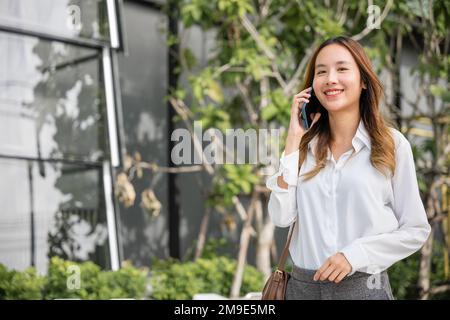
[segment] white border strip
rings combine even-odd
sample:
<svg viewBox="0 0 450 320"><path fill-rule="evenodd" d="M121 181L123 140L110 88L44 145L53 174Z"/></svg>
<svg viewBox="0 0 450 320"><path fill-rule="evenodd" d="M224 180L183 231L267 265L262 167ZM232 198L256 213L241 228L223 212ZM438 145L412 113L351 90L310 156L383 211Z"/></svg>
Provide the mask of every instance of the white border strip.
<svg viewBox="0 0 450 320"><path fill-rule="evenodd" d="M106 214L107 218L108 238L110 253L111 262L111 266L112 270L116 271L120 268L119 261L119 256L117 239L117 235L115 215L113 203L113 196L112 191L113 189L111 175L111 169L108 161L105 160L103 163L103 180L105 199Z"/></svg>
<svg viewBox="0 0 450 320"><path fill-rule="evenodd" d="M110 36L111 47L114 48L119 48L120 45L119 40L118 26L117 15L116 5L115 0L107 0L107 4L108 22L109 26Z"/></svg>
<svg viewBox="0 0 450 320"><path fill-rule="evenodd" d="M111 60L110 53L108 48L103 48L103 61L104 79L105 93L107 113L108 133L110 149L111 157L111 163L113 167L119 166L119 155L118 140L117 123L116 125L115 106L113 80Z"/></svg>

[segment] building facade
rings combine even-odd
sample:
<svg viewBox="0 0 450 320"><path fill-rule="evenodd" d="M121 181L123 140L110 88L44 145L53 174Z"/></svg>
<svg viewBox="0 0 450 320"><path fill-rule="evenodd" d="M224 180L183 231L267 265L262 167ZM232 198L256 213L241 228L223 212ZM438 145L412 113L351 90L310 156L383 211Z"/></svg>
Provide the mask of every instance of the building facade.
<svg viewBox="0 0 450 320"><path fill-rule="evenodd" d="M2 177L0 203L0 262L11 268L20 269L33 265L41 272L45 272L49 257L56 255L77 261L91 260L106 268L119 269L119 252L117 232L116 207L113 195L113 170L120 166L119 135L117 124L118 95L115 90L114 58L120 48L117 2L104 0L76 1L46 0L42 1L24 0L0 0L0 131L0 172Z"/></svg>

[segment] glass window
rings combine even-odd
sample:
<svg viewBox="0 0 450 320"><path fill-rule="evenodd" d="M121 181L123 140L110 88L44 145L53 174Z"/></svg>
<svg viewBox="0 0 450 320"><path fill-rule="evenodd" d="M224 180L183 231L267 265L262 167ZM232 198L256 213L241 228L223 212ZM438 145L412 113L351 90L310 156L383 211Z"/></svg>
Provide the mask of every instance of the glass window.
<svg viewBox="0 0 450 320"><path fill-rule="evenodd" d="M164 165L168 164L167 151L167 144L170 138L167 133L168 108L164 98L167 92L167 49L165 37L158 31L160 27L167 25L167 18L164 14L134 2L124 2L124 21L133 21L127 27L127 33L134 36L128 37L127 44L129 55L120 52L118 59L122 103L124 107L123 120L126 145L128 150L139 150L145 159ZM131 259L140 264L146 264L152 256L164 257L167 253L168 243L168 216L165 205L157 220L143 218L140 207L136 205L128 208L120 207L122 237L124 249L124 259ZM158 199L164 203L168 203L167 183L167 175L158 173L152 176L152 183ZM138 195L149 185L145 183L137 183L135 187ZM193 177L188 188L198 195L198 190L192 187L195 182ZM182 179L178 179L177 184L181 184L186 178L186 174ZM198 212L197 207L187 213ZM192 206L192 202L183 209Z"/></svg>
<svg viewBox="0 0 450 320"><path fill-rule="evenodd" d="M0 170L2 178L0 184L0 201L2 208L0 215L0 263L5 264L10 268L21 269L33 265L42 273L46 272L48 259L52 255L75 261L91 260L105 268L110 268L110 262L102 176L102 167L93 167L55 162L39 162L26 160L0 159Z"/></svg>
<svg viewBox="0 0 450 320"><path fill-rule="evenodd" d="M102 63L100 51L27 36L16 35L11 33L0 32L0 81L0 155L39 158L83 160L101 162L105 152L105 116Z"/></svg>
<svg viewBox="0 0 450 320"><path fill-rule="evenodd" d="M11 268L22 269L31 265L36 266L39 272L46 272L48 257L57 256L76 261L91 260L105 268L111 268L103 177L103 162L108 159L106 132L106 119L102 58L102 51L5 32L0 32L0 120L0 204L0 262Z"/></svg>
<svg viewBox="0 0 450 320"><path fill-rule="evenodd" d="M109 40L109 33L106 0L4 0L0 0L0 24L30 30L48 33L68 37L77 37L101 40Z"/></svg>

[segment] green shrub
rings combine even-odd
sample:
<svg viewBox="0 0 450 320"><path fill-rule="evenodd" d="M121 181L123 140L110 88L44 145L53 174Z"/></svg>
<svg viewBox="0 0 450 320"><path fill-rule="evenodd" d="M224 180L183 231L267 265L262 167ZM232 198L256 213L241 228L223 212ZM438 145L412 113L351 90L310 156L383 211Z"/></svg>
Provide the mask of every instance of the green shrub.
<svg viewBox="0 0 450 320"><path fill-rule="evenodd" d="M46 276L38 276L34 268L30 268L22 272L13 270L9 271L0 263L0 299L101 299L128 298L141 299L146 297L147 284L148 282L146 270L141 270L134 267L129 263L125 262L119 271L102 271L99 266L91 262L77 263L54 257L49 261L48 271ZM68 280L78 272L80 276L79 288L69 289ZM69 268L74 266L78 270L74 272Z"/></svg>
<svg viewBox="0 0 450 320"><path fill-rule="evenodd" d="M124 263L122 268L117 271L101 271L100 267L91 262L77 263L67 261L54 257L50 262L44 298L46 299L67 298L94 299L131 298L140 299L145 297L147 280L146 277L146 271L137 269L128 263ZM79 289L69 290L67 284L69 266L78 266L80 272L81 280Z"/></svg>
<svg viewBox="0 0 450 320"><path fill-rule="evenodd" d="M228 238L220 237L222 238L209 238L205 243L204 247L202 251L201 258L208 259L214 258L220 256L229 257L231 258L230 252L234 251L233 245ZM196 240L193 245L193 248L195 248L197 243L196 244ZM191 259L193 260L194 256L192 255Z"/></svg>
<svg viewBox="0 0 450 320"><path fill-rule="evenodd" d="M393 293L396 299L419 299L419 289L417 285L419 273L420 257L420 252L413 253L414 254L390 267L388 272ZM430 283L431 287L438 286L446 281L444 272L445 266L443 251L445 247L440 243L434 240L433 247L431 264ZM431 299L450 299L450 291L428 297Z"/></svg>
<svg viewBox="0 0 450 320"><path fill-rule="evenodd" d="M28 268L22 272L13 270L8 271L5 266L0 264L0 299L3 300L5 299L38 300L42 298L41 292L44 284L44 277L37 275L35 268Z"/></svg>
<svg viewBox="0 0 450 320"><path fill-rule="evenodd" d="M98 299L128 298L142 299L146 297L147 287L148 282L146 269L138 269L134 267L128 262L124 262L121 269L117 271L105 271L100 274L100 281L101 285L98 294Z"/></svg>
<svg viewBox="0 0 450 320"><path fill-rule="evenodd" d="M210 257L198 259L194 262L179 262L175 260L155 260L153 264L151 282L153 290L152 297L156 299L191 299L196 293L216 293L225 296L229 296L233 279L236 269L236 260L223 256ZM240 294L262 290L263 280L263 275L256 268L247 265L245 268Z"/></svg>
<svg viewBox="0 0 450 320"><path fill-rule="evenodd" d="M417 278L418 280L419 263L420 253L416 251L416 253L405 259L395 264L388 269L389 278L394 297L397 299L417 299L418 297Z"/></svg>
<svg viewBox="0 0 450 320"><path fill-rule="evenodd" d="M147 270L134 268L130 263L125 262L119 271L103 271L96 265L91 262L77 263L55 257L50 260L48 269L47 276L39 276L34 268L29 268L23 271L9 270L0 263L0 299L53 299L70 298L81 299L146 298L146 292L148 281ZM166 260L157 260L153 261L152 275L150 282L153 288L151 297L157 299L190 299L197 293L213 292L225 296L229 296L233 277L236 270L236 260L226 256L217 256L214 251L225 244L222 240L206 244L203 257L194 262L180 262L172 259ZM393 293L397 299L417 299L419 295L417 285L419 266L420 253L418 252L388 268ZM444 271L445 264L442 252L443 248L442 244L435 242L433 250L430 280L432 288L446 282ZM263 284L263 275L256 268L246 265L240 295L250 292L261 291ZM80 289L68 290L68 277L74 274L69 272L69 266L75 266L79 268L80 276ZM450 299L450 291L430 296L430 299Z"/></svg>
<svg viewBox="0 0 450 320"><path fill-rule="evenodd" d="M50 261L48 269L46 285L44 291L44 299L67 299L71 298L88 299L94 299L98 298L97 293L99 291L100 287L99 275L101 270L100 267L91 262L77 263L56 257L52 257ZM69 289L67 284L69 277L74 276L73 272L69 272L71 266L75 266L79 268L80 280L80 288Z"/></svg>

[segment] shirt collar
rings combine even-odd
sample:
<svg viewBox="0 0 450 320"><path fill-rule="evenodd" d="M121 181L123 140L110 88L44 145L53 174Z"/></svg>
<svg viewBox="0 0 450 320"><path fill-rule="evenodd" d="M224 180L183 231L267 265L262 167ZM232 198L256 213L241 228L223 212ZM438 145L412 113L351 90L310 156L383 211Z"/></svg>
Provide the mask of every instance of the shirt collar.
<svg viewBox="0 0 450 320"><path fill-rule="evenodd" d="M363 120L360 120L360 122L355 135L353 139L352 138L352 143L355 148L357 153L364 145L370 150L371 150L371 141L370 136L364 124ZM359 148L355 147L357 143L359 143ZM360 143L359 142L362 142L362 144Z"/></svg>
<svg viewBox="0 0 450 320"><path fill-rule="evenodd" d="M361 119L358 126L356 133L352 140L352 144L355 150L355 152L359 152L365 145L370 151L371 147L371 142L370 137L364 124L363 120ZM311 151L315 150L316 145L318 141L318 137L317 135L313 137L313 139L309 142L308 146Z"/></svg>

